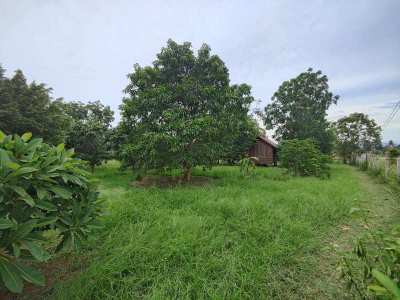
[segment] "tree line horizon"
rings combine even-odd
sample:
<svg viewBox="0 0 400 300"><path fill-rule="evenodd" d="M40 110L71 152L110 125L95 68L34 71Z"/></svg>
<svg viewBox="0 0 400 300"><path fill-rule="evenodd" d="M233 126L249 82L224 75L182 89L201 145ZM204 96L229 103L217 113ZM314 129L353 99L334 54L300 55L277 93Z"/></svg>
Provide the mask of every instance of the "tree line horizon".
<svg viewBox="0 0 400 300"><path fill-rule="evenodd" d="M124 166L142 170L181 168L186 179L190 179L192 168L198 165L210 167L221 161L234 162L242 158L255 139L263 130L256 120L256 116L260 117L266 130L273 130L273 138L279 142L295 139L311 139L322 154L330 155L334 152L347 161L353 152L371 151L382 148L381 129L374 120L364 114L355 112L334 122L327 121L327 109L339 101L339 96L329 91L328 77L321 72L310 68L291 79L284 81L272 96L271 101L263 110L250 111L250 105L255 102L248 84L231 84L228 69L222 59L211 51L209 45L203 44L195 53L190 42L179 44L170 39L157 55L153 63L148 66L134 65L132 73L127 75L129 82L124 91L124 96L120 105L121 119L118 125L113 128L114 112L99 101L85 103L78 101L66 101L62 98L52 99L51 89L42 83L28 83L21 70L15 71L14 77L8 78L0 64L0 129L7 134L21 134L28 132L50 144L64 143L68 147L74 148L78 156L88 161L92 169L111 156L120 159Z"/></svg>

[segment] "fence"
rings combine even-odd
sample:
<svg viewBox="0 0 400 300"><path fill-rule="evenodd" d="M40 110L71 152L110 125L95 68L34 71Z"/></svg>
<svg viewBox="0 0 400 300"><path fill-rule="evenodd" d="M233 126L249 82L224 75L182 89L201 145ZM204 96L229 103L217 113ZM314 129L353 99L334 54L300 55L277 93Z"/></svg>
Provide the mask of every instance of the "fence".
<svg viewBox="0 0 400 300"><path fill-rule="evenodd" d="M400 157L396 158L391 158L384 156L376 154L368 153L363 153L363 154L352 156L352 163L356 165L363 170L367 170L375 175L382 177L387 181L394 180L400 182Z"/></svg>

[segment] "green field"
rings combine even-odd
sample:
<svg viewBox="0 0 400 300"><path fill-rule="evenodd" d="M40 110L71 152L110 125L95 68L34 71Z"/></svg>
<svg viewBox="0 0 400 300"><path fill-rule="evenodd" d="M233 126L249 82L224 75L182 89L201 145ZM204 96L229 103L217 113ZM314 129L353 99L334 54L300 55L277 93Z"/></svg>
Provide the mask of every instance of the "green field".
<svg viewBox="0 0 400 300"><path fill-rule="evenodd" d="M332 165L332 174L329 180L288 177L280 168L257 168L254 177L241 178L238 167L217 167L209 171L195 170L195 175L205 175L215 178L210 185L203 187L149 188L132 187L130 183L133 177L131 173L119 171L117 162L110 162L95 172L102 198L105 202L104 228L96 233L78 256L84 257L82 270L55 286L50 298L63 299L133 299L138 298L161 299L263 299L267 298L296 299L324 294L325 285L319 285L314 282L324 282L319 273L321 268L328 274L335 272L335 266L324 267L321 262L323 253L330 255L328 240L336 236L337 227L350 219L349 212L351 208L373 200L364 188L360 178L360 172L348 166L336 164ZM334 293L342 293L340 287Z"/></svg>

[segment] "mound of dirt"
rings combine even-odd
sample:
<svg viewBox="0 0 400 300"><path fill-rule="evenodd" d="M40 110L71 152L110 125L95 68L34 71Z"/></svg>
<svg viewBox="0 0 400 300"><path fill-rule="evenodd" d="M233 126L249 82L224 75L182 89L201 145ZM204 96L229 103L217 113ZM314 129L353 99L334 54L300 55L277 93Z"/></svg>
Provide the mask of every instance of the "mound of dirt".
<svg viewBox="0 0 400 300"><path fill-rule="evenodd" d="M166 188L180 186L205 186L211 183L215 179L210 177L200 176L193 176L189 182L184 182L181 177L165 176L145 176L142 180L130 182L132 186L141 187L155 187Z"/></svg>

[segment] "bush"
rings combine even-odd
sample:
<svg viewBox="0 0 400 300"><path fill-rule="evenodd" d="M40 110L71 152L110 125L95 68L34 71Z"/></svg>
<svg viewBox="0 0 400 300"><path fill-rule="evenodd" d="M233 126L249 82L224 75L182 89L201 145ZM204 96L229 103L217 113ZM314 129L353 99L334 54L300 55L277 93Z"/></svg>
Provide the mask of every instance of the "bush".
<svg viewBox="0 0 400 300"><path fill-rule="evenodd" d="M239 162L240 168L240 172L243 177L250 176L255 170L256 164L255 162L259 159L255 157L243 157Z"/></svg>
<svg viewBox="0 0 400 300"><path fill-rule="evenodd" d="M282 142L279 153L279 158L282 166L288 169L289 172L297 176L311 176L324 177L329 176L329 166L328 168L329 157L321 153L313 141L309 139L301 140L297 139L293 139Z"/></svg>
<svg viewBox="0 0 400 300"><path fill-rule="evenodd" d="M396 161L397 159L400 155L400 150L396 148L391 148L386 152L388 153L388 157L390 161L391 164L396 164Z"/></svg>
<svg viewBox="0 0 400 300"><path fill-rule="evenodd" d="M22 263L26 259L32 259L43 262L49 258L49 253L43 248L43 244L46 240L42 234L49 229L54 229L59 235L59 242L56 251L63 249L73 249L96 225L96 217L100 214L97 199L97 194L89 183L86 171L82 170L83 161L73 158L73 150L65 150L63 143L55 147L42 143L42 139L31 139L31 133L26 133L21 136L6 136L0 130L0 275L3 283L11 292L22 292L24 280L39 285L44 285L45 280L42 274L33 268Z"/></svg>

